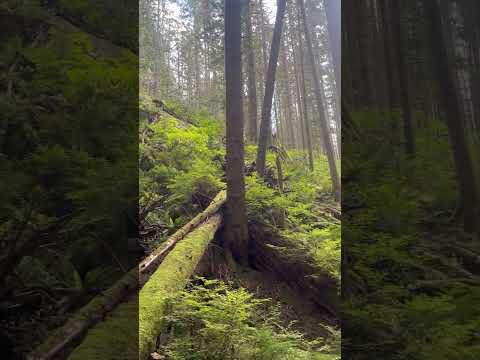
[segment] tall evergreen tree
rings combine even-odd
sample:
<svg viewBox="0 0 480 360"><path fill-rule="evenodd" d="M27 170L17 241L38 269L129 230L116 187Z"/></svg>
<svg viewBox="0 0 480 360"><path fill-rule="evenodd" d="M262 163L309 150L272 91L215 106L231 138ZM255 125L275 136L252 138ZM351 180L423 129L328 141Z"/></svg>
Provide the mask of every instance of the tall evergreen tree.
<svg viewBox="0 0 480 360"><path fill-rule="evenodd" d="M248 235L245 196L244 161L244 140L242 94L241 30L241 2L234 0L225 0L225 71L226 105L226 163L227 200L225 216L225 240L233 255L239 262L246 263L248 259Z"/></svg>

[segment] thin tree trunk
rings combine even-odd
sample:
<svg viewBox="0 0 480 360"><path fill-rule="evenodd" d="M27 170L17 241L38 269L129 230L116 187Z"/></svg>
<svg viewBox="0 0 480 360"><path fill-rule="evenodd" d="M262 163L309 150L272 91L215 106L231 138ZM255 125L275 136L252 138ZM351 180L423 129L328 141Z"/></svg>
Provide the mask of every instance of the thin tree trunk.
<svg viewBox="0 0 480 360"><path fill-rule="evenodd" d="M295 40L299 39L298 40L298 46L301 46L301 38L297 38L298 32L298 27L296 27L294 33L292 29L291 46L293 54L293 58L295 79L296 103L296 108L298 112L298 117L300 124L301 146L302 150L307 150L307 145L305 131L306 133L303 111L302 105L302 101L299 68L298 62L297 53L295 49ZM293 19L294 18L290 13L290 17Z"/></svg>
<svg viewBox="0 0 480 360"><path fill-rule="evenodd" d="M266 80L266 78L268 69L267 64L268 59L267 58L267 44L265 28L265 12L263 2L263 0L259 0L260 12L260 17L261 25L260 23L261 33L262 52L263 62L263 75Z"/></svg>
<svg viewBox="0 0 480 360"><path fill-rule="evenodd" d="M288 67L287 48L287 43L285 40L281 48L282 51L281 58L283 77L283 88L285 96L285 121L287 129L288 135L288 139L287 143L290 148L296 148L296 139L294 129L294 122L292 108L292 103L290 90L289 71ZM285 31L287 34L287 27Z"/></svg>
<svg viewBox="0 0 480 360"><path fill-rule="evenodd" d="M321 119L320 123L324 145L328 161L334 197L339 202L341 198L341 193L340 182L335 159L335 153L330 133L330 127L324 115ZM312 44L306 18L304 0L297 0L297 3L300 9L305 33L305 38L308 54L308 60L309 60L312 72L314 85L315 95L317 102L318 111L324 114L324 108L322 100L322 93L319 78L316 70Z"/></svg>
<svg viewBox="0 0 480 360"><path fill-rule="evenodd" d="M301 78L300 80L302 97L303 109L303 118L305 130L306 134L305 134L308 153L308 158L309 168L312 172L314 169L313 153L312 142L312 137L310 125L310 121L308 115L308 110L305 73L304 64L304 58L302 37L300 32L301 18L300 9L298 9L298 25L297 32L298 40L299 48L298 46L299 52L300 72Z"/></svg>
<svg viewBox="0 0 480 360"><path fill-rule="evenodd" d="M276 19L274 30L268 67L266 80L264 101L262 107L262 119L260 129L260 135L256 161L257 171L260 177L263 177L265 173L267 144L271 131L271 112L277 65L281 40L284 16L286 7L286 0L278 0Z"/></svg>
<svg viewBox="0 0 480 360"><path fill-rule="evenodd" d="M412 157L415 155L415 149L412 119L412 106L409 85L409 76L407 64L407 58L405 52L402 33L404 33L401 24L401 9L398 0L390 2L392 3L392 8L390 20L394 27L393 32L394 42L397 50L398 64L399 82L401 99L403 114L404 135L405 143L405 149L407 156Z"/></svg>
<svg viewBox="0 0 480 360"><path fill-rule="evenodd" d="M393 121L392 115L395 107L394 86L393 71L394 67L392 59L391 44L391 27L389 13L389 9L388 5L390 1L388 0L379 0L379 5L380 15L379 15L382 20L383 30L383 41L385 56L386 64L385 68L386 74L385 73L388 90L388 95L387 93L389 112L388 117L392 123L392 142L395 142L396 130L396 122Z"/></svg>
<svg viewBox="0 0 480 360"><path fill-rule="evenodd" d="M246 10L245 8L246 40L246 44L245 48L247 53L248 91L249 102L248 103L248 110L249 124L248 129L249 141L253 143L257 143L257 96L256 85L255 66L255 62L252 39L251 7L250 6L251 0L245 0Z"/></svg>

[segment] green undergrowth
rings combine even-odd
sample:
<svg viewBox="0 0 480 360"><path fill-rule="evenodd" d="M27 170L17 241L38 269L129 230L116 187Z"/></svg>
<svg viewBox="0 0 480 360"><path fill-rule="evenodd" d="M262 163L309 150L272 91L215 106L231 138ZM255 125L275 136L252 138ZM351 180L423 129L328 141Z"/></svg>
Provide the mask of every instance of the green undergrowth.
<svg viewBox="0 0 480 360"><path fill-rule="evenodd" d="M187 289L171 300L169 315L164 317L166 329L158 352L176 360L184 359L199 360L227 360L231 359L254 360L301 360L340 359L336 354L339 350L339 336L326 342L321 339L314 341L307 341L301 333L294 330L289 326L285 327L281 325L279 310L267 300L256 298L243 288L234 288L220 281L197 278Z"/></svg>
<svg viewBox="0 0 480 360"><path fill-rule="evenodd" d="M206 207L220 189L224 188L221 168L224 156L224 149L221 139L222 125L219 121L201 113L192 115L196 120L197 126L184 122L156 108L152 100L145 96L141 96L141 106L143 113L140 124L139 178L140 186L140 212L145 211L142 221L147 224L153 224L160 225L165 236L172 233Z"/></svg>
<svg viewBox="0 0 480 360"><path fill-rule="evenodd" d="M450 244L463 241L460 226L450 220L458 200L457 186L446 125L440 121L430 121L427 126L416 130L416 158L408 159L404 154L404 148L399 138L392 134L391 125L384 115L365 112L354 114L354 120L360 124L365 136L361 140L346 141L342 152L350 154L343 164L343 210L342 237L349 261L344 290L349 300L344 303L345 322L342 331L345 337L345 353L355 359L369 359L373 358L434 360L476 359L480 353L478 327L480 323L480 313L477 306L480 294L478 287L454 280L467 276L461 260L445 249ZM398 114L394 114L394 121L399 121Z"/></svg>
<svg viewBox="0 0 480 360"><path fill-rule="evenodd" d="M223 140L223 124L203 111L191 113L180 104L170 101L164 103L169 110L175 112L179 118L170 115L149 96L141 94L140 101L141 112L139 165L140 171L140 209L146 209L143 221L146 225L153 224L159 225L164 238L173 232L207 206L215 194L224 187L223 172L225 151ZM279 191L276 151L269 151L267 155L268 176L266 181L260 181L253 171L246 178L249 218L280 230L292 244L291 252L301 256L306 252L311 261L339 280L339 249L340 245L339 226L336 222L323 216L317 205L325 201L335 206L329 195L331 188L327 159L322 155L316 156L314 171L309 171L306 161L306 154L302 151L288 151L281 157L283 189ZM246 148L245 162L248 169L255 160L256 146L249 144ZM188 117L189 122L178 119Z"/></svg>
<svg viewBox="0 0 480 360"><path fill-rule="evenodd" d="M141 95L140 152L139 156L141 209L150 209L144 220L145 225L160 224L163 239L206 207L218 191L224 188L224 174L225 154L222 122L210 116L204 111L193 113L173 101L160 103L145 95ZM172 301L172 307L165 318L170 325L164 327L161 339L167 336L169 340L159 348L159 352L165 353L175 359L335 359L338 352L338 331L331 329L337 335L311 343L290 327L286 328L272 324L278 320L278 313L261 314L266 301L257 299L243 289L235 289L227 285L216 282L197 286L193 285ZM281 158L283 187L280 191L276 157L280 153L273 150L267 154L268 177L262 182L251 169L256 153L256 146L248 145L245 154L248 215L250 220L275 229L285 241L285 249L271 248L293 259L311 264L321 272L340 282L340 226L337 220L324 215L320 205L325 204L338 207L331 198L331 185L326 157L317 153L314 172L308 170L305 153L301 151L285 151ZM143 311L140 329L141 337L150 336L158 331L159 323L152 320L166 314L156 311L154 315ZM158 297L144 297L148 308L157 309ZM147 284L147 290L156 283L153 278ZM167 335L173 330L175 336Z"/></svg>
<svg viewBox="0 0 480 360"><path fill-rule="evenodd" d="M123 271L136 263L137 259L126 247L131 224L137 210L137 177L127 175L136 173L138 144L136 136L138 107L138 57L129 50L96 37L60 17L54 17L43 7L44 1L6 1L0 5L2 21L8 25L0 36L0 68L8 75L0 86L0 92L7 94L0 101L1 122L0 201L0 247L7 256L1 258L1 267L7 272L2 272L2 308L6 304L5 321L12 319L22 331L22 337L15 332L9 333L18 353L28 352L53 329L66 320L70 312L82 306L96 294L107 288L121 276ZM21 292L30 293L33 301L16 299Z"/></svg>
<svg viewBox="0 0 480 360"><path fill-rule="evenodd" d="M323 213L320 208L321 203L329 204L334 207L338 206L330 196L331 187L326 156L321 155L316 158L313 172L309 171L305 161L305 154L298 151L287 151L288 157L284 162L283 169L284 187L283 191L262 181L254 174L246 178L248 212L249 218L262 223L279 231L282 237L288 240L289 246L278 250L302 261L308 261L322 272L326 273L340 281L340 226L339 222ZM269 166L273 167L275 163L273 154L269 154Z"/></svg>
<svg viewBox="0 0 480 360"><path fill-rule="evenodd" d="M136 7L122 6L118 6L113 2L100 2L93 0L58 0L53 2L56 10L60 15L70 19L88 31L95 34L100 37L106 37L110 39L114 42L134 51L138 51L138 24L134 24L129 20L133 17L138 17L138 11ZM110 15L115 12L115 16Z"/></svg>

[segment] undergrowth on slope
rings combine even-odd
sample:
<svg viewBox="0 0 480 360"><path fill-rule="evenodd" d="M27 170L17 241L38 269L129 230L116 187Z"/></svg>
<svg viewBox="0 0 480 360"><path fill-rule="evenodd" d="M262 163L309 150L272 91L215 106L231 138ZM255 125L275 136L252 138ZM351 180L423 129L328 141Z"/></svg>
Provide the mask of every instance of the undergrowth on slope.
<svg viewBox="0 0 480 360"><path fill-rule="evenodd" d="M166 325L169 330L168 336L163 339L164 344L160 348L161 352L176 360L227 360L231 359L256 360L304 360L337 359L332 353L339 351L339 337L326 343L322 340L308 341L299 332L292 330L289 326L285 327L281 326L279 310L266 299L258 299L243 288L234 288L220 281L197 278L196 282L176 298L172 299L170 313L165 317Z"/></svg>
<svg viewBox="0 0 480 360"><path fill-rule="evenodd" d="M223 128L220 121L211 117L204 111L190 113L179 104L169 101L167 107L183 118L189 118L188 123L172 116L157 107L151 98L142 94L140 101L143 112L140 125L140 151L139 155L140 181L140 206L144 211L142 221L147 227L154 224L162 239L173 232L206 207L219 190L225 187L223 175L225 151L223 141ZM329 203L335 206L330 197L331 185L326 157L322 154L316 157L313 172L308 170L304 151L288 150L282 162L283 188L280 192L275 151L269 151L267 155L267 181L260 180L254 171L250 171L246 179L248 212L249 218L278 230L292 245L287 249L291 256L305 258L324 272L340 280L340 227L337 220L326 217L318 207L318 203ZM247 145L245 159L247 171L255 161L256 145Z"/></svg>
<svg viewBox="0 0 480 360"><path fill-rule="evenodd" d="M58 17L51 17L37 1L2 1L2 21L7 25L0 35L0 70L15 69L0 85L2 93L9 94L0 100L1 123L0 200L0 246L3 255L0 260L1 276L0 306L2 314L0 337L4 340L4 335L12 340L18 353L28 351L73 311L87 302L92 296L109 286L137 261L137 256L127 249L127 239L132 235L133 221L137 211L137 177L132 175L137 165L136 119L138 112L138 59L132 52L95 37ZM112 11L111 22L115 22L119 11ZM14 322L14 331L8 330Z"/></svg>
<svg viewBox="0 0 480 360"><path fill-rule="evenodd" d="M329 274L339 281L340 277L340 250L341 238L339 222L327 215L317 206L321 203L329 203L332 207L336 206L330 196L331 186L326 158L321 154L315 161L315 169L312 173L307 168L301 153L296 151L289 152L289 158L284 165L284 191L282 192L262 181L254 174L247 178L247 201L249 217L266 225L275 228L291 245L286 249L281 249L283 252L312 263L321 271Z"/></svg>
<svg viewBox="0 0 480 360"><path fill-rule="evenodd" d="M169 112L179 116L175 118L148 97L141 96L142 119L140 125L140 186L141 208L145 211L143 223L147 226L154 223L161 234L160 241L201 211L224 185L225 150L221 122L207 115L205 111L190 113L179 104L170 101L165 104ZM256 299L244 289L236 289L224 283L201 280L187 289L174 299L165 319L172 334L160 350L174 359L334 359L339 350L339 335L337 329L331 329L333 336L310 343L298 331L280 326L278 311L265 311L274 307L266 300ZM267 158L267 179L261 180L257 177L254 166L256 146L247 145L245 162L248 216L251 221L273 229L284 239L285 248L270 249L312 265L321 273L340 281L340 226L338 221L324 213L319 204L329 204L336 208L330 194L331 188L326 157L319 154L315 161L315 171L309 172L303 151L284 151L282 173L278 173L276 157L279 152L269 151ZM279 176L282 176L283 188L279 188Z"/></svg>
<svg viewBox="0 0 480 360"><path fill-rule="evenodd" d="M218 120L210 118L201 113L195 115L197 126L186 123L158 109L143 97L143 105L144 115L141 119L140 126L140 138L139 169L141 221L145 224L159 227L156 231L166 235L172 233L208 205L218 191L224 187L222 180L222 163L224 155L223 145L221 139L222 126Z"/></svg>

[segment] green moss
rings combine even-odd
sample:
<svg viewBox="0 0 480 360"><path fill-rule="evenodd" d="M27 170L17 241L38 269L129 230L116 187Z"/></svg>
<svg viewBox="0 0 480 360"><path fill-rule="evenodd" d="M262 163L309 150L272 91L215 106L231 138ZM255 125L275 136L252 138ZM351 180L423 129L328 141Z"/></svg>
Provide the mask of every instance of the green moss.
<svg viewBox="0 0 480 360"><path fill-rule="evenodd" d="M104 311L103 308L112 302L108 299L116 299L128 288L133 289L137 281L138 275L136 271L131 271L118 282L116 286L106 291L102 295L104 296L97 296L89 303L68 320L66 324L57 330L41 345L35 350L35 354L45 354L58 344L59 340L65 338L71 334L74 329L77 329L87 322L92 322L99 318Z"/></svg>
<svg viewBox="0 0 480 360"><path fill-rule="evenodd" d="M133 298L128 302L122 304L104 321L95 326L88 334L81 345L70 355L69 360L91 360L146 359L150 352L154 350L156 338L160 331L162 325L161 320L166 299L184 288L195 269L209 243L212 239L221 222L221 215L215 215L179 242L169 255L165 259L140 292L139 297ZM138 324L138 333L136 329L134 324Z"/></svg>
<svg viewBox="0 0 480 360"><path fill-rule="evenodd" d="M164 306L166 299L184 288L195 269L203 254L205 249L217 230L221 220L220 216L217 215L193 232L178 244L165 260L143 288L140 293L139 314L139 349L140 359L146 358L155 347L156 338L161 329L162 323L161 319L163 314Z"/></svg>
<svg viewBox="0 0 480 360"><path fill-rule="evenodd" d="M122 6L117 6L116 2L106 1L108 2L101 2L93 0L59 0L56 6L61 15L78 24L85 30L96 34L100 37L105 37L112 41L135 51L138 49L138 24L128 20L134 17L138 17L138 7L133 3L127 3Z"/></svg>
<svg viewBox="0 0 480 360"><path fill-rule="evenodd" d="M138 355L138 332L135 324L138 324L138 299L135 295L130 301L121 304L107 317L105 321L101 322L87 333L88 335L81 345L75 349L68 359L71 360L105 360L109 359L128 360L137 359Z"/></svg>

